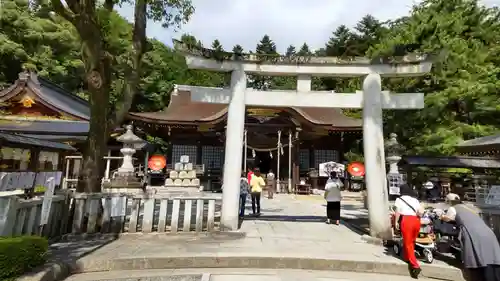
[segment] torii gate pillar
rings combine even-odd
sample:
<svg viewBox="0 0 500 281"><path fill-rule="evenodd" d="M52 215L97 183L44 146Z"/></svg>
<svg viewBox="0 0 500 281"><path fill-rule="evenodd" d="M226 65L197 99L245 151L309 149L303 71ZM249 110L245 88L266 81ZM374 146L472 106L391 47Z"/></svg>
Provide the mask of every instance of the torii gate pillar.
<svg viewBox="0 0 500 281"><path fill-rule="evenodd" d="M225 148L225 154L223 178L223 183L224 187L222 198L223 202L221 212L221 230L234 230L238 229L239 215L239 189L243 149L243 145L245 117L245 94L247 83L247 77L245 72L241 70L233 70L231 74L231 100L228 107L228 111L226 131ZM238 188L236 192L232 192L234 188Z"/></svg>
<svg viewBox="0 0 500 281"><path fill-rule="evenodd" d="M365 179L368 194L367 198L370 227L370 236L375 237L388 238L392 236L388 214L388 200L385 161L383 130L381 78L379 74L369 74L364 78L363 85L363 144L366 174Z"/></svg>

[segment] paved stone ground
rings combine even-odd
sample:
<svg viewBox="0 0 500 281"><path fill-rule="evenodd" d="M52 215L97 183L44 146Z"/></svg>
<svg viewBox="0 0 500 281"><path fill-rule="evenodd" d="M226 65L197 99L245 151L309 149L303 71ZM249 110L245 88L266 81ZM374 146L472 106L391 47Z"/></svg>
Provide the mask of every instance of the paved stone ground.
<svg viewBox="0 0 500 281"><path fill-rule="evenodd" d="M74 273L82 272L123 270L121 276L113 276L112 280L183 280L181 279L122 279L130 277L130 270L142 269L146 272L156 269L204 268L267 268L276 270L280 268L354 271L405 274L406 264L390 254L385 248L362 241L361 234L354 231L348 223L338 226L325 224L325 203L321 195L308 196L277 194L274 199L263 198L261 206L262 215L258 218L248 217L242 222L240 231L233 233L227 233L192 235L141 234L126 234L115 240L76 241L54 244L52 250L55 257L60 260L68 260L68 256L74 261L70 263ZM367 218L367 212L363 208L358 194L344 194L342 216L348 219ZM458 280L457 270L440 261L435 261L434 264L424 267L423 276L431 272L449 280ZM315 280L379 280L374 278L362 279L336 279L326 276ZM252 276L258 280L285 280L275 276L268 279ZM105 280L104 272L100 272L97 280ZM68 280L80 280L74 279L85 274L71 276ZM225 276L207 280L227 280ZM190 276L188 280L202 280L195 276ZM247 213L252 212L248 201ZM450 272L451 276L443 276L444 272ZM241 281L254 279L244 279L237 277Z"/></svg>
<svg viewBox="0 0 500 281"><path fill-rule="evenodd" d="M133 270L127 272L127 277L123 278L123 272L109 272L89 273L74 275L66 279L66 281L93 281L97 280L116 281L200 281L232 281L236 280L241 281L301 281L305 280L316 281L385 281L389 280L394 281L404 281L415 280L405 276L399 276L378 274L356 273L345 272L323 271L289 270L240 269L182 269L180 270L159 270L137 271ZM432 279L420 278L420 280L430 280Z"/></svg>

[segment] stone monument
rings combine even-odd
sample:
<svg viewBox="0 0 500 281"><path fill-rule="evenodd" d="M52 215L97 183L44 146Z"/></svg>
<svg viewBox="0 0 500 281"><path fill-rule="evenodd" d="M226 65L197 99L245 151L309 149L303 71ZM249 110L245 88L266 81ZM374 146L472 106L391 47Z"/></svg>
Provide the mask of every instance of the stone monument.
<svg viewBox="0 0 500 281"><path fill-rule="evenodd" d="M144 192L145 186L143 182L139 178L136 173L133 161L133 155L136 153L137 149L141 149L148 143L134 134L132 125L125 126L126 132L115 139L124 144L120 151L123 155L123 160L122 164L114 174L109 182L103 182L103 191L112 192L116 192L135 193Z"/></svg>
<svg viewBox="0 0 500 281"><path fill-rule="evenodd" d="M195 188L201 191L200 181L197 177L196 171L193 164L189 162L189 156L184 155L180 157L180 161L174 164L174 170L170 171L169 175L165 182L165 187L170 188Z"/></svg>

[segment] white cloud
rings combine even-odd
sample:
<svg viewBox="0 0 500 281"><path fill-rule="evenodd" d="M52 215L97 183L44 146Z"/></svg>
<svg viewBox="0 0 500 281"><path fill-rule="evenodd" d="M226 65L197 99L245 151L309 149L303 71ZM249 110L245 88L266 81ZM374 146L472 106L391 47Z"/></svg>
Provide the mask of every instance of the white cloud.
<svg viewBox="0 0 500 281"><path fill-rule="evenodd" d="M170 46L172 38L178 38L181 34L186 33L193 35L204 43L208 47L214 39L218 39L226 49L230 49L236 44L242 45L246 50L253 49L264 34L268 34L276 43L279 51L284 51L289 44L299 46L306 41L312 49L323 47L333 31L341 24L353 27L365 14L370 14L381 20L394 19L408 14L413 4L420 0L193 0L196 11L189 23L183 26L179 32L163 29L159 23L148 23L148 36L157 38ZM120 9L120 13L131 20L133 13L129 6ZM483 0L488 5L498 5L500 0Z"/></svg>

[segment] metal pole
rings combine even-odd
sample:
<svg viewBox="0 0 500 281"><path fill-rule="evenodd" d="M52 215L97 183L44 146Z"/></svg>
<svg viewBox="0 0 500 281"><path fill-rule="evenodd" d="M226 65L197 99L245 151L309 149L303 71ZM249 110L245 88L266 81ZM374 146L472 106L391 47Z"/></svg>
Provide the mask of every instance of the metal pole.
<svg viewBox="0 0 500 281"><path fill-rule="evenodd" d="M247 168L247 131L245 128L244 135L244 143L243 141L244 148L243 146L244 152L244 157L243 161L245 162L243 163L244 167L243 170L246 174Z"/></svg>
<svg viewBox="0 0 500 281"><path fill-rule="evenodd" d="M276 188L278 193L281 192L280 181L280 161L281 143L281 132L279 129L278 134L277 153L277 172L276 177L277 181L276 184Z"/></svg>
<svg viewBox="0 0 500 281"><path fill-rule="evenodd" d="M291 193L292 191L292 177L291 179L292 173L292 133L290 129L289 134L289 145L288 166L289 170L288 179L288 192Z"/></svg>

